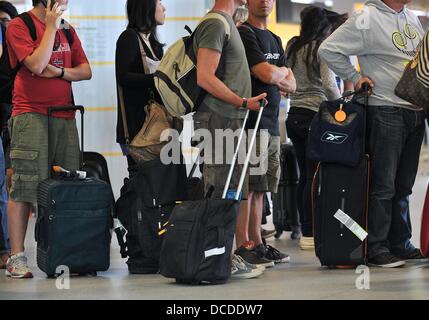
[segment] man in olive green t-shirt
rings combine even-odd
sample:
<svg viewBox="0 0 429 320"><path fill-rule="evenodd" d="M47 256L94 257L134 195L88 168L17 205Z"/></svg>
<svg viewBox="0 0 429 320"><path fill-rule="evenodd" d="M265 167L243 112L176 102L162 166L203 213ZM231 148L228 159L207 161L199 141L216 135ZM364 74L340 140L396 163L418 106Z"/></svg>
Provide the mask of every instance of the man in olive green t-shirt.
<svg viewBox="0 0 429 320"><path fill-rule="evenodd" d="M260 100L265 98L267 94L262 94L257 97L251 97L251 80L244 47L237 29L231 17L239 6L246 4L247 0L216 0L212 11L223 16L230 26L230 35L227 39L227 32L224 22L217 18L211 18L203 21L196 30L194 38L194 47L197 58L197 84L209 93L200 106L194 117L195 129L207 129L211 133L212 141L212 146L204 145L205 158L204 175L206 192L211 185L215 188L213 198L221 198L234 150L226 150L227 143L219 143L221 138L218 130L230 129L235 132L241 130L247 109L258 111L260 107ZM234 189L238 186L242 165L237 164L232 179L230 188ZM247 183L243 189L243 197L247 196ZM219 154L223 154L223 162L219 163ZM220 79L217 75L218 68L222 75ZM228 133L225 134L227 141L229 140Z"/></svg>
<svg viewBox="0 0 429 320"><path fill-rule="evenodd" d="M251 97L251 80L245 50L240 36L232 18L238 7L247 4L247 0L216 0L212 11L221 15L229 23L230 35L227 39L228 32L222 17L214 17L204 20L197 28L194 38L194 47L197 58L197 84L208 93L194 116L194 130L207 129L211 135L211 145L204 145L204 165L203 174L206 193L213 185L214 191L212 198L221 199L234 151L227 147L232 144L235 148L237 142L235 138L243 125L243 121L247 110L259 111L261 102L266 96L266 92L256 97ZM250 266L234 255L232 262L232 277L241 278L253 278L259 276L262 272L261 268ZM243 163L237 163L231 180L230 189L236 191L243 168ZM247 197L248 188L247 177L243 187L243 198ZM218 77L218 69L222 75ZM221 154L221 161L218 160Z"/></svg>

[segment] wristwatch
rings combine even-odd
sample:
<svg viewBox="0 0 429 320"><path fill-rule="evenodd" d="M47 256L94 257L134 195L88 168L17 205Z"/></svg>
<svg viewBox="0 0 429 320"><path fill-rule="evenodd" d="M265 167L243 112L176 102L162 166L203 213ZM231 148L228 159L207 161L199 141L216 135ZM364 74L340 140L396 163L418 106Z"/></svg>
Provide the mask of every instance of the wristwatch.
<svg viewBox="0 0 429 320"><path fill-rule="evenodd" d="M63 78L65 74L65 68L64 67L60 67L61 71L61 75L57 77L59 78Z"/></svg>
<svg viewBox="0 0 429 320"><path fill-rule="evenodd" d="M247 109L247 101L248 103L247 98L242 98L243 102L242 101L242 106L241 107L245 109Z"/></svg>

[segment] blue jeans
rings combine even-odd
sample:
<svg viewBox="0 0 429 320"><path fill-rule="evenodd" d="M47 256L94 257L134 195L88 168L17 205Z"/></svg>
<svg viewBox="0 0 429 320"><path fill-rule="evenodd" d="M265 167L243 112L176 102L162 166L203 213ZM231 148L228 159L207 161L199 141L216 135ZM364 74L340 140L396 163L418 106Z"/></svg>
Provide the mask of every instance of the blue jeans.
<svg viewBox="0 0 429 320"><path fill-rule="evenodd" d="M425 113L392 106L374 106L368 108L368 141L367 145L371 158L371 167L369 209L368 257L371 258L385 252L400 255L415 249L410 240L412 235L409 206L409 200L415 180L418 168L420 152L425 130Z"/></svg>
<svg viewBox="0 0 429 320"><path fill-rule="evenodd" d="M0 254L8 252L10 248L9 243L8 229L7 222L7 205L8 197L6 188L5 169L5 161L2 142L0 145Z"/></svg>

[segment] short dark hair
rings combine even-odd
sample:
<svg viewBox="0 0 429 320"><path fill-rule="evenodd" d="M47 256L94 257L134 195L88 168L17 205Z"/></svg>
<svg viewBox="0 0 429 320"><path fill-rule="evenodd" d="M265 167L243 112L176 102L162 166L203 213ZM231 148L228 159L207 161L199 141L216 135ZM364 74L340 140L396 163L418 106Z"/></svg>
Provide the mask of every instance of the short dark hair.
<svg viewBox="0 0 429 320"><path fill-rule="evenodd" d="M128 22L128 28L133 29L139 32L151 33L151 36L150 36L157 46L161 48L163 45L159 41L156 34L157 26L155 15L157 3L157 0L127 0L126 6L127 10Z"/></svg>
<svg viewBox="0 0 429 320"><path fill-rule="evenodd" d="M40 0L32 0L32 3L34 7L36 6L41 2L43 1Z"/></svg>
<svg viewBox="0 0 429 320"><path fill-rule="evenodd" d="M18 12L15 6L11 3L7 1L0 1L0 11L7 13L11 18L11 19L15 18L18 14Z"/></svg>

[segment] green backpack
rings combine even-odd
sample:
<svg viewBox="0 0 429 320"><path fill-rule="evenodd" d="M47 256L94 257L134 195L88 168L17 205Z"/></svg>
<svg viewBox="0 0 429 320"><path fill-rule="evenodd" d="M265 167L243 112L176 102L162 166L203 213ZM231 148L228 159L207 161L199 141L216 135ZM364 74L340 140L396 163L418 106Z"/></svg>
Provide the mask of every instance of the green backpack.
<svg viewBox="0 0 429 320"><path fill-rule="evenodd" d="M155 86L163 101L168 113L174 117L180 117L184 115L195 111L202 102L207 93L197 85L197 77L196 66L197 58L192 47L195 31L193 33L180 39L169 48L163 57L157 70L154 75ZM217 19L222 21L225 27L227 40L229 40L231 32L230 26L225 17L218 13L210 12L199 23L211 19ZM219 67L216 75L221 78L220 70L223 68ZM220 65L222 65L222 57Z"/></svg>

